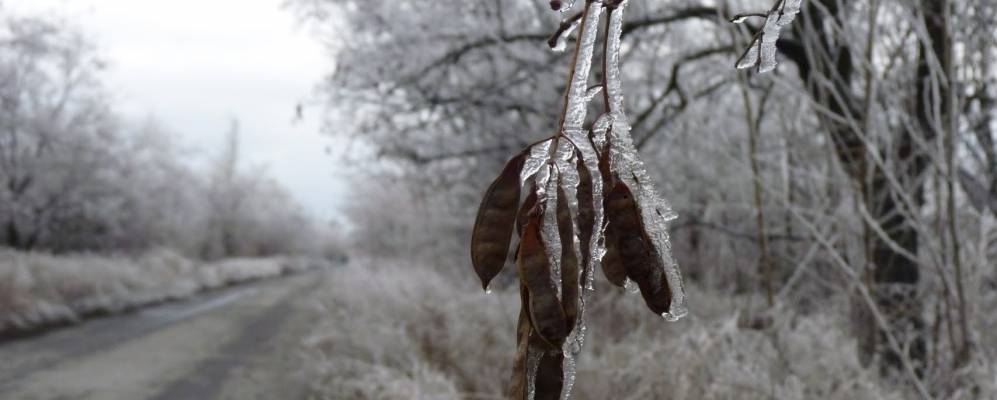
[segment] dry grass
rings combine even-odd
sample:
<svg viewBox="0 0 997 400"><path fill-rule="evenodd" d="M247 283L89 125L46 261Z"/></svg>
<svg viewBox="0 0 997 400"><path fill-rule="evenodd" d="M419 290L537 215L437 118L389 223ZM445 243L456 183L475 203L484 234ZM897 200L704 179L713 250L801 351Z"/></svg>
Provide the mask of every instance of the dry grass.
<svg viewBox="0 0 997 400"><path fill-rule="evenodd" d="M575 399L910 399L903 385L882 380L875 371L860 366L853 337L850 333L846 300L833 297L810 315L789 309L776 315L769 329L744 329L742 310L761 300L690 288L691 316L678 323L667 323L645 310L639 295L630 295L610 287L598 287L589 325L589 343L581 361ZM429 268L383 260L363 260L333 273L321 303L327 316L305 343L309 377L320 399L499 399L510 373L518 299L517 290L500 290L488 296L474 286L473 273L451 276ZM993 365L979 363L969 370L983 398L995 398L997 384ZM952 398L969 398L966 390Z"/></svg>

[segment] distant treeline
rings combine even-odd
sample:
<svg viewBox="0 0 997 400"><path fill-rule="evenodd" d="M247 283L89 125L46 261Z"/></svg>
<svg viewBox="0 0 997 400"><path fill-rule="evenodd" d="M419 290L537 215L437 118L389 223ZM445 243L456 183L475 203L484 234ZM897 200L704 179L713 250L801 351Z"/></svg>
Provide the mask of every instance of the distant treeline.
<svg viewBox="0 0 997 400"><path fill-rule="evenodd" d="M46 17L12 15L0 6L0 247L57 252L138 252L153 247L171 247L191 256L211 259L228 256L256 256L318 249L316 229L288 193L261 170L240 166L237 128L233 127L227 146L212 161L206 171L196 170L185 161L186 151L156 123L126 124L116 113L100 77L105 65L92 42L66 22Z"/></svg>

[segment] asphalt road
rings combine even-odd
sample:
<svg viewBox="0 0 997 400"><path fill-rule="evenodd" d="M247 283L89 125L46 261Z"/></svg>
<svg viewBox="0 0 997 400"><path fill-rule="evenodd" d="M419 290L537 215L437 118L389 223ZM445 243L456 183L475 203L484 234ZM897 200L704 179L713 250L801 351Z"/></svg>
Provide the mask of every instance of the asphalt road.
<svg viewBox="0 0 997 400"><path fill-rule="evenodd" d="M0 399L9 400L103 400L286 399L306 399L305 384L294 373L299 370L298 344L307 333L318 312L310 295L324 282L324 271L312 271L278 279L251 284L196 297L187 301L154 307L130 314L92 320L74 327L58 330L38 337L16 341L0 346Z"/></svg>

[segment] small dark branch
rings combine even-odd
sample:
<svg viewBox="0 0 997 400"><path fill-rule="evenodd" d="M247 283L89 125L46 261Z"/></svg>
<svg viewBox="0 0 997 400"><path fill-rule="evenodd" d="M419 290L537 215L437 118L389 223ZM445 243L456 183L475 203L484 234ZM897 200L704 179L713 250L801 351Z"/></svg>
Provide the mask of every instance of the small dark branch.
<svg viewBox="0 0 997 400"><path fill-rule="evenodd" d="M380 150L377 157L407 161L418 166L423 166L437 162L445 161L454 159L478 157L483 155L504 152L508 152L525 146L518 143L513 145L499 145L473 149L469 149L443 153L428 155L424 155L413 149Z"/></svg>
<svg viewBox="0 0 997 400"><path fill-rule="evenodd" d="M759 242L760 238L756 235L742 232L735 230L723 225L708 221L701 220L695 217L685 217L683 220L674 226L673 230L676 231L683 229L694 228L706 229L718 232L734 238L756 242ZM811 238L793 235L781 234L766 234L765 238L770 242L780 241L797 242L809 241ZM691 212L687 215L693 215Z"/></svg>
<svg viewBox="0 0 997 400"><path fill-rule="evenodd" d="M750 17L756 17L767 18L767 14L763 13L738 13L728 19L732 23L741 23L746 19Z"/></svg>
<svg viewBox="0 0 997 400"><path fill-rule="evenodd" d="M651 27L657 25L666 24L691 19L700 19L717 22L719 13L717 8L713 7L690 7L669 15L650 17L626 23L623 28L623 34L626 35L634 31Z"/></svg>
<svg viewBox="0 0 997 400"><path fill-rule="evenodd" d="M561 38L564 35L580 20L583 15L582 12L580 12L565 20L562 21L558 28L548 39L547 43L550 48L554 48L557 47L558 42Z"/></svg>

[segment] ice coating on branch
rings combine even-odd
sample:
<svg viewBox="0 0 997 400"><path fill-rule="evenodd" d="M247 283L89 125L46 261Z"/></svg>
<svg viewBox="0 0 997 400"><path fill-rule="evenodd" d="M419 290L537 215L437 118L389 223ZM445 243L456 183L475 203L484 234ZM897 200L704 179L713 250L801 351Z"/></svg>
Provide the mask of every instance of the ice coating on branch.
<svg viewBox="0 0 997 400"><path fill-rule="evenodd" d="M592 100L602 92L602 86L600 85L601 86L596 86L590 87L587 91L585 96L586 98L586 104L590 103Z"/></svg>
<svg viewBox="0 0 997 400"><path fill-rule="evenodd" d="M759 73L771 71L777 66L776 55L776 43L783 27L792 23L801 8L802 0L779 0L767 14L765 23L762 29L755 37L750 46L737 61L736 68L741 69L756 67Z"/></svg>
<svg viewBox="0 0 997 400"><path fill-rule="evenodd" d="M565 107L565 116L563 130L576 129L582 129L587 111L588 101L586 96L588 92L588 83L599 25L598 21L603 9L597 2L595 6L591 6L586 9L586 14L582 19L582 30L579 42L576 58Z"/></svg>
<svg viewBox="0 0 997 400"><path fill-rule="evenodd" d="M758 58L759 49L757 45L753 43L745 52L742 56L738 61L736 65L736 69L746 69L755 66L758 62L759 56Z"/></svg>
<svg viewBox="0 0 997 400"><path fill-rule="evenodd" d="M578 208L577 189L580 181L580 177L575 166L575 150L571 140L560 140L558 146L555 156L555 165L560 174L561 186L567 197L567 202L573 217L577 214Z"/></svg>
<svg viewBox="0 0 997 400"><path fill-rule="evenodd" d="M581 31L574 66L565 103L564 120L560 132L576 146L593 180L596 226L602 226L602 185L597 163L598 158L583 130L588 104L597 92L591 93L588 87L588 80L591 70L599 26L599 21L603 8L599 2L586 5L585 14L581 19ZM580 275L585 277L586 282L580 282L578 308L574 326L562 347L564 358L562 365L563 375L563 383L561 399L566 400L570 397L576 374L576 358L583 348L586 329L584 324L586 305L590 296L590 281L594 274L593 266L600 258L590 256ZM596 243L602 231L594 229L590 250L594 253L600 248Z"/></svg>
<svg viewBox="0 0 997 400"><path fill-rule="evenodd" d="M530 148L530 153L525 162L520 177L520 182L521 186L525 186L526 182L538 172L549 161L550 148L553 142L553 139L549 139L536 144ZM541 188L544 186L537 186Z"/></svg>
<svg viewBox="0 0 997 400"><path fill-rule="evenodd" d="M612 123L613 117L611 113L606 113L599 116L592 127L592 142L595 146L595 149L600 153L604 151L607 143L607 133Z"/></svg>
<svg viewBox="0 0 997 400"><path fill-rule="evenodd" d="M628 1L624 1L611 14L607 39L607 91L609 95L610 110L613 115L609 136L610 146L610 168L634 193L644 227L650 237L652 244L662 259L664 270L658 273L665 273L672 297L667 319L676 320L686 315L685 294L681 274L673 257L667 223L677 217L668 202L660 196L639 155L630 132L631 127L625 114L619 64L619 54L623 23L623 11Z"/></svg>

